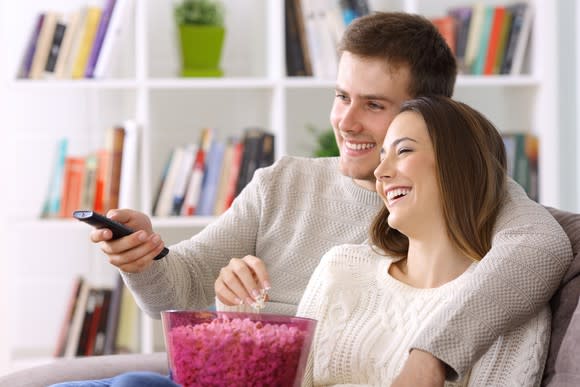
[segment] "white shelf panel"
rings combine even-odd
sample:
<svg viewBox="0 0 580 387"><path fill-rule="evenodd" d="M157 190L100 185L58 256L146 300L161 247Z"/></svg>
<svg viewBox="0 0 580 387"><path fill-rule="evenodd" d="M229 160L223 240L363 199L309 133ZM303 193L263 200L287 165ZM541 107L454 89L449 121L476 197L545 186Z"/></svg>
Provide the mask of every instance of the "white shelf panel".
<svg viewBox="0 0 580 387"><path fill-rule="evenodd" d="M269 89L275 87L275 81L265 78L245 78L241 77L239 78L163 78L151 79L145 82L146 86L152 89Z"/></svg>
<svg viewBox="0 0 580 387"><path fill-rule="evenodd" d="M541 80L533 76L527 75L513 76L497 75L485 76L463 75L458 75L456 85L456 87L499 87L503 86L510 87L539 87L541 84Z"/></svg>
<svg viewBox="0 0 580 387"><path fill-rule="evenodd" d="M100 80L90 79L68 80L42 80L18 79L13 81L9 82L9 86L15 88L32 88L36 90L41 89L52 89L56 88L61 89L112 89L129 90L137 88L139 82L133 79L116 79Z"/></svg>

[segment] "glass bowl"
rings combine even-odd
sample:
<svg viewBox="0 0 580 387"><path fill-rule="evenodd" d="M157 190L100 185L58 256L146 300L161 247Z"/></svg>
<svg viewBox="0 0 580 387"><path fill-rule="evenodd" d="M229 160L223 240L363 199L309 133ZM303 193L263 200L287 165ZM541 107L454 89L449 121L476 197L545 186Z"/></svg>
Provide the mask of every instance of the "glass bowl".
<svg viewBox="0 0 580 387"><path fill-rule="evenodd" d="M317 321L306 318L268 314L198 311L172 310L161 312L164 335L172 381L187 387L198 386L226 386L230 387L263 386L300 386L302 380Z"/></svg>

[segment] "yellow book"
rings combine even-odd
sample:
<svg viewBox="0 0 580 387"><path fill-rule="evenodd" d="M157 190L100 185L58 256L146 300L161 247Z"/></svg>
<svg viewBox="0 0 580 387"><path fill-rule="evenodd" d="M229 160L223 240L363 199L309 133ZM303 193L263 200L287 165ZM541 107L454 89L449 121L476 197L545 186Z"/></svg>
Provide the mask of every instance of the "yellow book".
<svg viewBox="0 0 580 387"><path fill-rule="evenodd" d="M73 79L77 79L84 78L85 71L87 64L95 38L99 25L102 12L102 8L94 6L88 7L81 42L73 65L72 76Z"/></svg>

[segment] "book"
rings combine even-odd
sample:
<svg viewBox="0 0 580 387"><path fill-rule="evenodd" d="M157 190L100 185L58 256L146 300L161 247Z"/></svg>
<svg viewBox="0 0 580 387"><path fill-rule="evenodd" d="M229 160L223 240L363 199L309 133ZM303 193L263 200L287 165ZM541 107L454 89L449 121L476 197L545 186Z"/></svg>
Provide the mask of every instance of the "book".
<svg viewBox="0 0 580 387"><path fill-rule="evenodd" d="M294 4L294 0L285 0L285 50L286 70L287 76L305 76L307 75L305 67L304 58L300 41L298 22L296 16L296 12Z"/></svg>
<svg viewBox="0 0 580 387"><path fill-rule="evenodd" d="M464 65L468 73L471 73L478 54L482 31L483 21L485 13L485 5L480 1L472 5L471 19L467 36L467 38Z"/></svg>
<svg viewBox="0 0 580 387"><path fill-rule="evenodd" d="M30 35L27 46L22 59L17 76L19 78L28 78L31 70L33 60L37 45L38 40L42 27L44 19L44 13L39 13L37 17Z"/></svg>
<svg viewBox="0 0 580 387"><path fill-rule="evenodd" d="M223 213L226 209L226 191L229 179L230 174L232 171L232 163L235 144L239 141L236 137L231 137L227 139L225 146L223 159L221 164L221 168L220 175L217 192L217 196L215 201L214 210L214 215L219 215Z"/></svg>
<svg viewBox="0 0 580 387"><path fill-rule="evenodd" d="M485 62L487 56L490 39L491 28L494 14L494 7L489 5L484 7L484 11L481 29L480 31L478 47L477 54L475 60L471 69L471 73L475 75L482 75L483 73Z"/></svg>
<svg viewBox="0 0 580 387"><path fill-rule="evenodd" d="M57 59L59 55L61 46L64 38L67 27L67 25L61 17L56 23L48 55L44 69L44 76L50 77L54 75L56 67Z"/></svg>
<svg viewBox="0 0 580 387"><path fill-rule="evenodd" d="M134 208L137 202L137 189L139 185L138 173L139 171L139 148L140 128L136 121L130 119L123 122L123 126L125 133L123 145L121 169L118 208Z"/></svg>
<svg viewBox="0 0 580 387"><path fill-rule="evenodd" d="M123 153L125 134L125 129L121 126L115 126L108 129L106 137L106 149L109 154L109 160L104 193L104 203L103 212L107 212L108 210L118 208L119 204L119 194L121 178L121 174L123 159Z"/></svg>
<svg viewBox="0 0 580 387"><path fill-rule="evenodd" d="M181 215L186 216L195 216L201 193L202 185L206 169L206 156L210 149L213 141L213 130L210 128L204 128L202 130L193 167L187 188L186 193L181 212Z"/></svg>
<svg viewBox="0 0 580 387"><path fill-rule="evenodd" d="M492 22L491 27L487 52L484 63L483 72L484 75L493 75L496 62L497 62L497 57L500 55L499 50L501 35L505 25L507 23L506 18L506 8L503 6L496 6L493 10Z"/></svg>
<svg viewBox="0 0 580 387"><path fill-rule="evenodd" d="M498 50L498 54L493 67L493 74L500 74L502 65L505 55L506 51L507 43L509 36L513 19L513 15L510 9L506 8L504 16L504 22L501 29L499 42L497 52Z"/></svg>
<svg viewBox="0 0 580 387"><path fill-rule="evenodd" d="M175 152L175 147L168 155L161 174L155 195L152 205L151 213L155 215L158 213L157 207L159 207L159 203L162 195L169 171L171 167L173 156Z"/></svg>
<svg viewBox="0 0 580 387"><path fill-rule="evenodd" d="M110 305L112 294L112 289L106 288L101 289L103 296L101 307L100 317L97 323L96 333L90 355L98 356L104 354L104 348L106 333L107 328L108 316L110 312Z"/></svg>
<svg viewBox="0 0 580 387"><path fill-rule="evenodd" d="M207 156L207 165L205 177L203 181L199 202L197 208L196 215L203 216L210 216L214 214L214 207L218 192L218 188L222 163L224 158L225 144L220 141L214 141Z"/></svg>
<svg viewBox="0 0 580 387"><path fill-rule="evenodd" d="M313 71L312 64L306 31L306 27L301 2L304 0L292 0L293 2L295 15L297 26L297 31L299 40L299 44L303 58L305 75L308 76L313 76Z"/></svg>
<svg viewBox="0 0 580 387"><path fill-rule="evenodd" d="M96 180L95 185L94 202L92 208L97 212L101 213L105 212L105 193L107 181L107 176L109 169L110 158L110 154L105 148L101 148L96 151L97 159Z"/></svg>
<svg viewBox="0 0 580 387"><path fill-rule="evenodd" d="M243 139L238 141L234 144L231 165L231 169L226 187L224 209L228 209L232 204L234 200L237 195L237 188L241 170L245 144Z"/></svg>
<svg viewBox="0 0 580 387"><path fill-rule="evenodd" d="M66 19L66 27L54 68L54 78L61 79L65 78L65 72L67 68L67 64L72 54L73 44L76 36L79 35L79 27L81 23L81 17L82 15L80 10L77 10L70 13Z"/></svg>
<svg viewBox="0 0 580 387"><path fill-rule="evenodd" d="M75 309L76 305L84 279L80 276L77 276L73 281L70 294L59 332L56 345L53 354L54 357L60 357L64 356L68 338L75 313Z"/></svg>
<svg viewBox="0 0 580 387"><path fill-rule="evenodd" d="M198 148L197 144L189 144L184 147L184 152L180 164L173 190L173 199L171 215L179 215L185 200L186 191L194 168L194 162L198 153Z"/></svg>
<svg viewBox="0 0 580 387"><path fill-rule="evenodd" d="M455 53L458 65L458 71L461 73L467 73L469 72L465 65L465 60L467 40L469 28L471 20L472 8L468 6L460 7L451 8L448 13L450 15L455 19L455 49Z"/></svg>
<svg viewBox="0 0 580 387"><path fill-rule="evenodd" d="M51 46L59 14L52 11L48 11L44 13L42 25L37 41L29 75L29 79L40 79L43 77L44 71L50 51Z"/></svg>
<svg viewBox="0 0 580 387"><path fill-rule="evenodd" d="M69 30L70 34L70 41L65 42L65 50L68 50L68 54L62 58L62 62L57 61L57 68L55 71L55 77L58 79L72 79L73 75L73 69L78 55L83 48L84 39L89 7L85 6L80 8L76 13L78 17L74 23L76 24Z"/></svg>
<svg viewBox="0 0 580 387"><path fill-rule="evenodd" d="M513 14L511 27L506 45L504 57L501 67L500 74L511 74L514 58L518 44L523 40L520 40L520 35L524 25L524 21L526 18L526 13L531 24L531 11L527 10L531 7L526 3L518 3L508 6L508 10Z"/></svg>
<svg viewBox="0 0 580 387"><path fill-rule="evenodd" d="M89 153L85 158L84 177L82 187L81 199L80 204L78 208L87 209L92 209L94 205L95 199L96 185L97 179L98 157L96 153Z"/></svg>
<svg viewBox="0 0 580 387"><path fill-rule="evenodd" d="M106 326L102 353L106 355L114 354L116 350L116 340L119 322L122 294L125 286L121 275L117 273L115 285L112 290L110 297L110 303L106 320Z"/></svg>
<svg viewBox="0 0 580 387"><path fill-rule="evenodd" d="M534 9L532 5L524 3L526 5L523 10L523 14L522 18L521 27L515 43L514 53L512 57L512 61L509 73L511 75L518 75L522 73L523 64L530 38L533 21L533 11Z"/></svg>
<svg viewBox="0 0 580 387"><path fill-rule="evenodd" d="M139 309L131 293L126 286L124 286L121 295L118 326L115 341L115 353L132 353L139 352L140 343L139 332L139 320L140 316Z"/></svg>
<svg viewBox="0 0 580 387"><path fill-rule="evenodd" d="M267 133L263 130L258 128L245 129L244 136L244 150L239 175L236 188L236 197L251 180L256 169L257 169L262 158L262 153L266 139L269 138L273 146L273 139L272 135Z"/></svg>
<svg viewBox="0 0 580 387"><path fill-rule="evenodd" d="M112 12L107 30L103 40L102 46L96 62L93 74L93 77L99 79L112 75L112 69L114 62L120 59L120 51L119 42L126 28L128 21L127 19L130 13L131 0L117 0Z"/></svg>
<svg viewBox="0 0 580 387"><path fill-rule="evenodd" d="M46 197L41 214L41 218L59 217L61 204L62 188L64 176L65 162L67 154L68 144L68 138L63 138L58 141L55 154L51 176L49 180L49 185Z"/></svg>
<svg viewBox="0 0 580 387"><path fill-rule="evenodd" d="M117 0L106 0L106 4L102 10L98 26L87 62L84 74L85 78L93 78L96 64L108 29L110 20Z"/></svg>
<svg viewBox="0 0 580 387"><path fill-rule="evenodd" d="M62 189L60 212L59 216L63 218L67 218L71 217L74 210L78 209L81 202L85 165L85 158L82 156L67 156L65 159L65 164Z"/></svg>
<svg viewBox="0 0 580 387"><path fill-rule="evenodd" d="M102 13L102 8L95 6L89 6L87 9L82 32L82 37L79 43L72 69L72 79L80 79L84 77L85 71L99 25Z"/></svg>
<svg viewBox="0 0 580 387"><path fill-rule="evenodd" d="M85 280L81 283L81 288L75 304L75 309L72 321L71 322L67 343L64 354L64 357L70 358L76 356L86 309L89 292L91 285Z"/></svg>
<svg viewBox="0 0 580 387"><path fill-rule="evenodd" d="M163 178L163 181L157 202L156 201L154 216L170 216L173 205L173 193L175 184L185 150L183 146L176 146L173 150L171 157L169 166L166 173Z"/></svg>

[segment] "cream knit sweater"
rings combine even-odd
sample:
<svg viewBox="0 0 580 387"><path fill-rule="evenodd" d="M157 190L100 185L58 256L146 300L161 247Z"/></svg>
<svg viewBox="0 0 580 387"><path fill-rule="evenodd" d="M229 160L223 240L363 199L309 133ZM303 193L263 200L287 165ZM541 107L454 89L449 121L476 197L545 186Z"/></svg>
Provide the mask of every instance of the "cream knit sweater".
<svg viewBox="0 0 580 387"><path fill-rule="evenodd" d="M159 318L159 312L166 309L197 309L206 307L214 302L214 282L220 270L232 258L254 255L263 259L269 271L272 287L266 312L294 314L311 275L323 256L331 247L346 243L359 244L367 240L369 225L382 204L377 194L364 189L339 172L337 158L316 159L284 157L270 167L258 170L251 182L238 197L230 209L216 221L190 239L170 247L170 254L140 274L122 273L138 304L151 316ZM452 370L464 374L473 362L483 354L501 333L513 328L536 313L556 289L572 258L569 240L557 222L543 207L528 199L520 187L510 180L509 195L497 223L492 249L476 270L477 274L467 281L466 290L455 297L445 310L435 316L432 321L415 340L413 346L432 353L450 366Z"/></svg>
<svg viewBox="0 0 580 387"><path fill-rule="evenodd" d="M331 249L323 258L312 276L298 309L297 315L318 320L317 329L303 386L349 385L388 386L399 373L418 334L437 314L445 311L454 294L461 293L476 267L475 263L461 276L438 288L426 289L413 288L395 279L388 274L389 267L394 260L377 254L367 245L343 245ZM547 306L532 320L500 337L474 367L469 378L465 378L459 383L447 383L446 386L538 386L540 382L549 342L550 313Z"/></svg>

